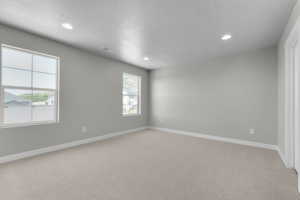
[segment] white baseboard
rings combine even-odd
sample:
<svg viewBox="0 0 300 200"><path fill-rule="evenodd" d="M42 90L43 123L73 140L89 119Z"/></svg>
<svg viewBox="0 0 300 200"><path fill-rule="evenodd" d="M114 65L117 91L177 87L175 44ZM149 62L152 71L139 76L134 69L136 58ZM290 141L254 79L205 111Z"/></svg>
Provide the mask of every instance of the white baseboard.
<svg viewBox="0 0 300 200"><path fill-rule="evenodd" d="M53 146L48 147L34 150L5 156L1 157L0 158L0 164L9 162L17 160L31 157L39 155L57 151L69 148L78 146L83 144L87 144L107 139L135 132L141 131L147 129L147 127L140 127L142 128L133 129L119 132L111 133L100 136L85 139L71 142Z"/></svg>
<svg viewBox="0 0 300 200"><path fill-rule="evenodd" d="M195 137L212 140L230 143L244 145L260 148L262 148L277 151L278 153L280 158L284 164L286 168L290 168L287 164L286 160L284 155L277 145L273 145L255 142L237 139L231 138L227 138L218 136L214 136L210 135L184 131L172 129L155 127L148 127L148 129L150 129L162 131L172 133L189 136Z"/></svg>
<svg viewBox="0 0 300 200"><path fill-rule="evenodd" d="M286 168L290 168L288 165L284 155L280 149L278 147L277 150L280 157Z"/></svg>
<svg viewBox="0 0 300 200"><path fill-rule="evenodd" d="M48 153L66 149L73 147L79 146L80 145L87 144L103 140L131 133L141 131L147 129L152 129L172 133L189 136L219 141L237 144L251 146L261 148L269 149L278 151L278 153L285 166L288 167L284 156L278 147L275 145L266 144L248 141L237 139L214 136L192 132L188 132L184 131L171 129L155 127L143 127L134 129L118 132L105 134L105 135L71 142L53 146L48 147L30 151L0 157L0 164L15 161L21 159L32 157Z"/></svg>
<svg viewBox="0 0 300 200"><path fill-rule="evenodd" d="M220 141L224 142L237 144L244 145L261 148L273 150L278 150L278 147L275 145L261 143L243 140L231 138L227 138L218 136L215 136L204 134L192 132L183 131L179 130L164 128L154 127L150 127L150 129L152 129L172 133L189 136L207 139L211 140Z"/></svg>

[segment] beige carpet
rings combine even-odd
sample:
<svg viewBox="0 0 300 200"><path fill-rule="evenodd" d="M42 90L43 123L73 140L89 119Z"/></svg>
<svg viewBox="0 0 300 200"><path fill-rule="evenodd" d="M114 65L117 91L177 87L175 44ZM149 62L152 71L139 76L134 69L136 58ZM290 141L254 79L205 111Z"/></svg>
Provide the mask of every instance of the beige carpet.
<svg viewBox="0 0 300 200"><path fill-rule="evenodd" d="M0 199L7 200L145 200L295 200L300 199L296 189L296 177L292 170L286 169L275 151L219 142L155 131L144 131L104 141L46 155L2 165L0 165Z"/></svg>

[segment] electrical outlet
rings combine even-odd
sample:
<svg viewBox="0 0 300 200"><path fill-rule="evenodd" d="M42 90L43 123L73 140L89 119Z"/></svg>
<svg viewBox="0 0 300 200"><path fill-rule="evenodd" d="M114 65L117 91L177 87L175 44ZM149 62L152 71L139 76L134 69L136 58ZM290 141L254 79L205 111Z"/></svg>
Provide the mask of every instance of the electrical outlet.
<svg viewBox="0 0 300 200"><path fill-rule="evenodd" d="M87 127L86 126L82 126L81 128L81 132L84 133L88 132L87 131Z"/></svg>
<svg viewBox="0 0 300 200"><path fill-rule="evenodd" d="M251 135L255 134L255 129L251 128L250 130L249 128L249 134L251 134Z"/></svg>

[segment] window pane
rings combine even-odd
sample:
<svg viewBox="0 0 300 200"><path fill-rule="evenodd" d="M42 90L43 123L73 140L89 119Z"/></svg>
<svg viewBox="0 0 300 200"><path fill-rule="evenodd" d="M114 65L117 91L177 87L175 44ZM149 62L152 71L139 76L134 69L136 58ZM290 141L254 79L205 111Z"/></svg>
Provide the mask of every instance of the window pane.
<svg viewBox="0 0 300 200"><path fill-rule="evenodd" d="M11 68L2 67L2 85L16 86L27 87L31 87L31 72L29 71L17 69Z"/></svg>
<svg viewBox="0 0 300 200"><path fill-rule="evenodd" d="M52 74L36 72L33 72L33 87L36 88L54 89L56 89L56 75Z"/></svg>
<svg viewBox="0 0 300 200"><path fill-rule="evenodd" d="M8 47L2 46L1 51L2 66L0 70L1 74L1 83L4 88L4 94L2 97L4 107L3 110L3 123L18 124L18 123L50 121L55 121L57 114L56 96L57 90L57 69L59 60L54 57L42 55L38 53L33 53ZM20 88L21 89L12 89L13 87ZM50 89L48 91L42 89ZM36 90L32 91L34 87ZM6 87L11 85L12 87Z"/></svg>
<svg viewBox="0 0 300 200"><path fill-rule="evenodd" d="M123 97L123 114L127 115L128 114L139 114L139 97L140 81L140 77L138 76L128 74L124 73L123 76L123 91L122 89Z"/></svg>
<svg viewBox="0 0 300 200"><path fill-rule="evenodd" d="M32 102L32 113L33 121L52 121L56 119L55 110L56 112L56 107L55 92L41 91L33 91Z"/></svg>
<svg viewBox="0 0 300 200"><path fill-rule="evenodd" d="M138 96L125 96L124 94L123 99L123 113L126 114L138 114Z"/></svg>
<svg viewBox="0 0 300 200"><path fill-rule="evenodd" d="M134 92L138 91L139 78L136 76L131 75L127 74L124 74L123 79L123 88L126 89L130 90L131 91L136 91Z"/></svg>
<svg viewBox="0 0 300 200"><path fill-rule="evenodd" d="M131 106L127 105L123 105L123 114L127 115L131 115L138 114L138 109L137 105L133 105Z"/></svg>
<svg viewBox="0 0 300 200"><path fill-rule="evenodd" d="M12 67L21 69L26 70L31 70L32 68L32 54L25 52L9 48L3 47L2 50L2 66L7 67Z"/></svg>
<svg viewBox="0 0 300 200"><path fill-rule="evenodd" d="M9 89L8 89L4 89L4 123L19 123L30 122L31 120L31 103L32 91L30 90Z"/></svg>
<svg viewBox="0 0 300 200"><path fill-rule="evenodd" d="M33 71L49 73L54 74L56 74L57 66L57 60L53 58L48 57L46 56L34 55L33 58Z"/></svg>
<svg viewBox="0 0 300 200"><path fill-rule="evenodd" d="M138 89L136 88L123 88L123 95L136 95L134 96L138 95Z"/></svg>

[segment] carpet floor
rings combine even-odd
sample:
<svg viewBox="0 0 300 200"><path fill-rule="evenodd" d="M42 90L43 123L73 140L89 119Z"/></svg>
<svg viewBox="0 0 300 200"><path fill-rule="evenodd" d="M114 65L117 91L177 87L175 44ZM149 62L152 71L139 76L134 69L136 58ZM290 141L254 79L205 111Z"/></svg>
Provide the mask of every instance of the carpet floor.
<svg viewBox="0 0 300 200"><path fill-rule="evenodd" d="M10 163L0 165L0 199L7 200L242 200L298 200L300 197L297 192L297 186L296 175L292 170L286 169L275 151L190 137L155 131L147 130L70 149Z"/></svg>

